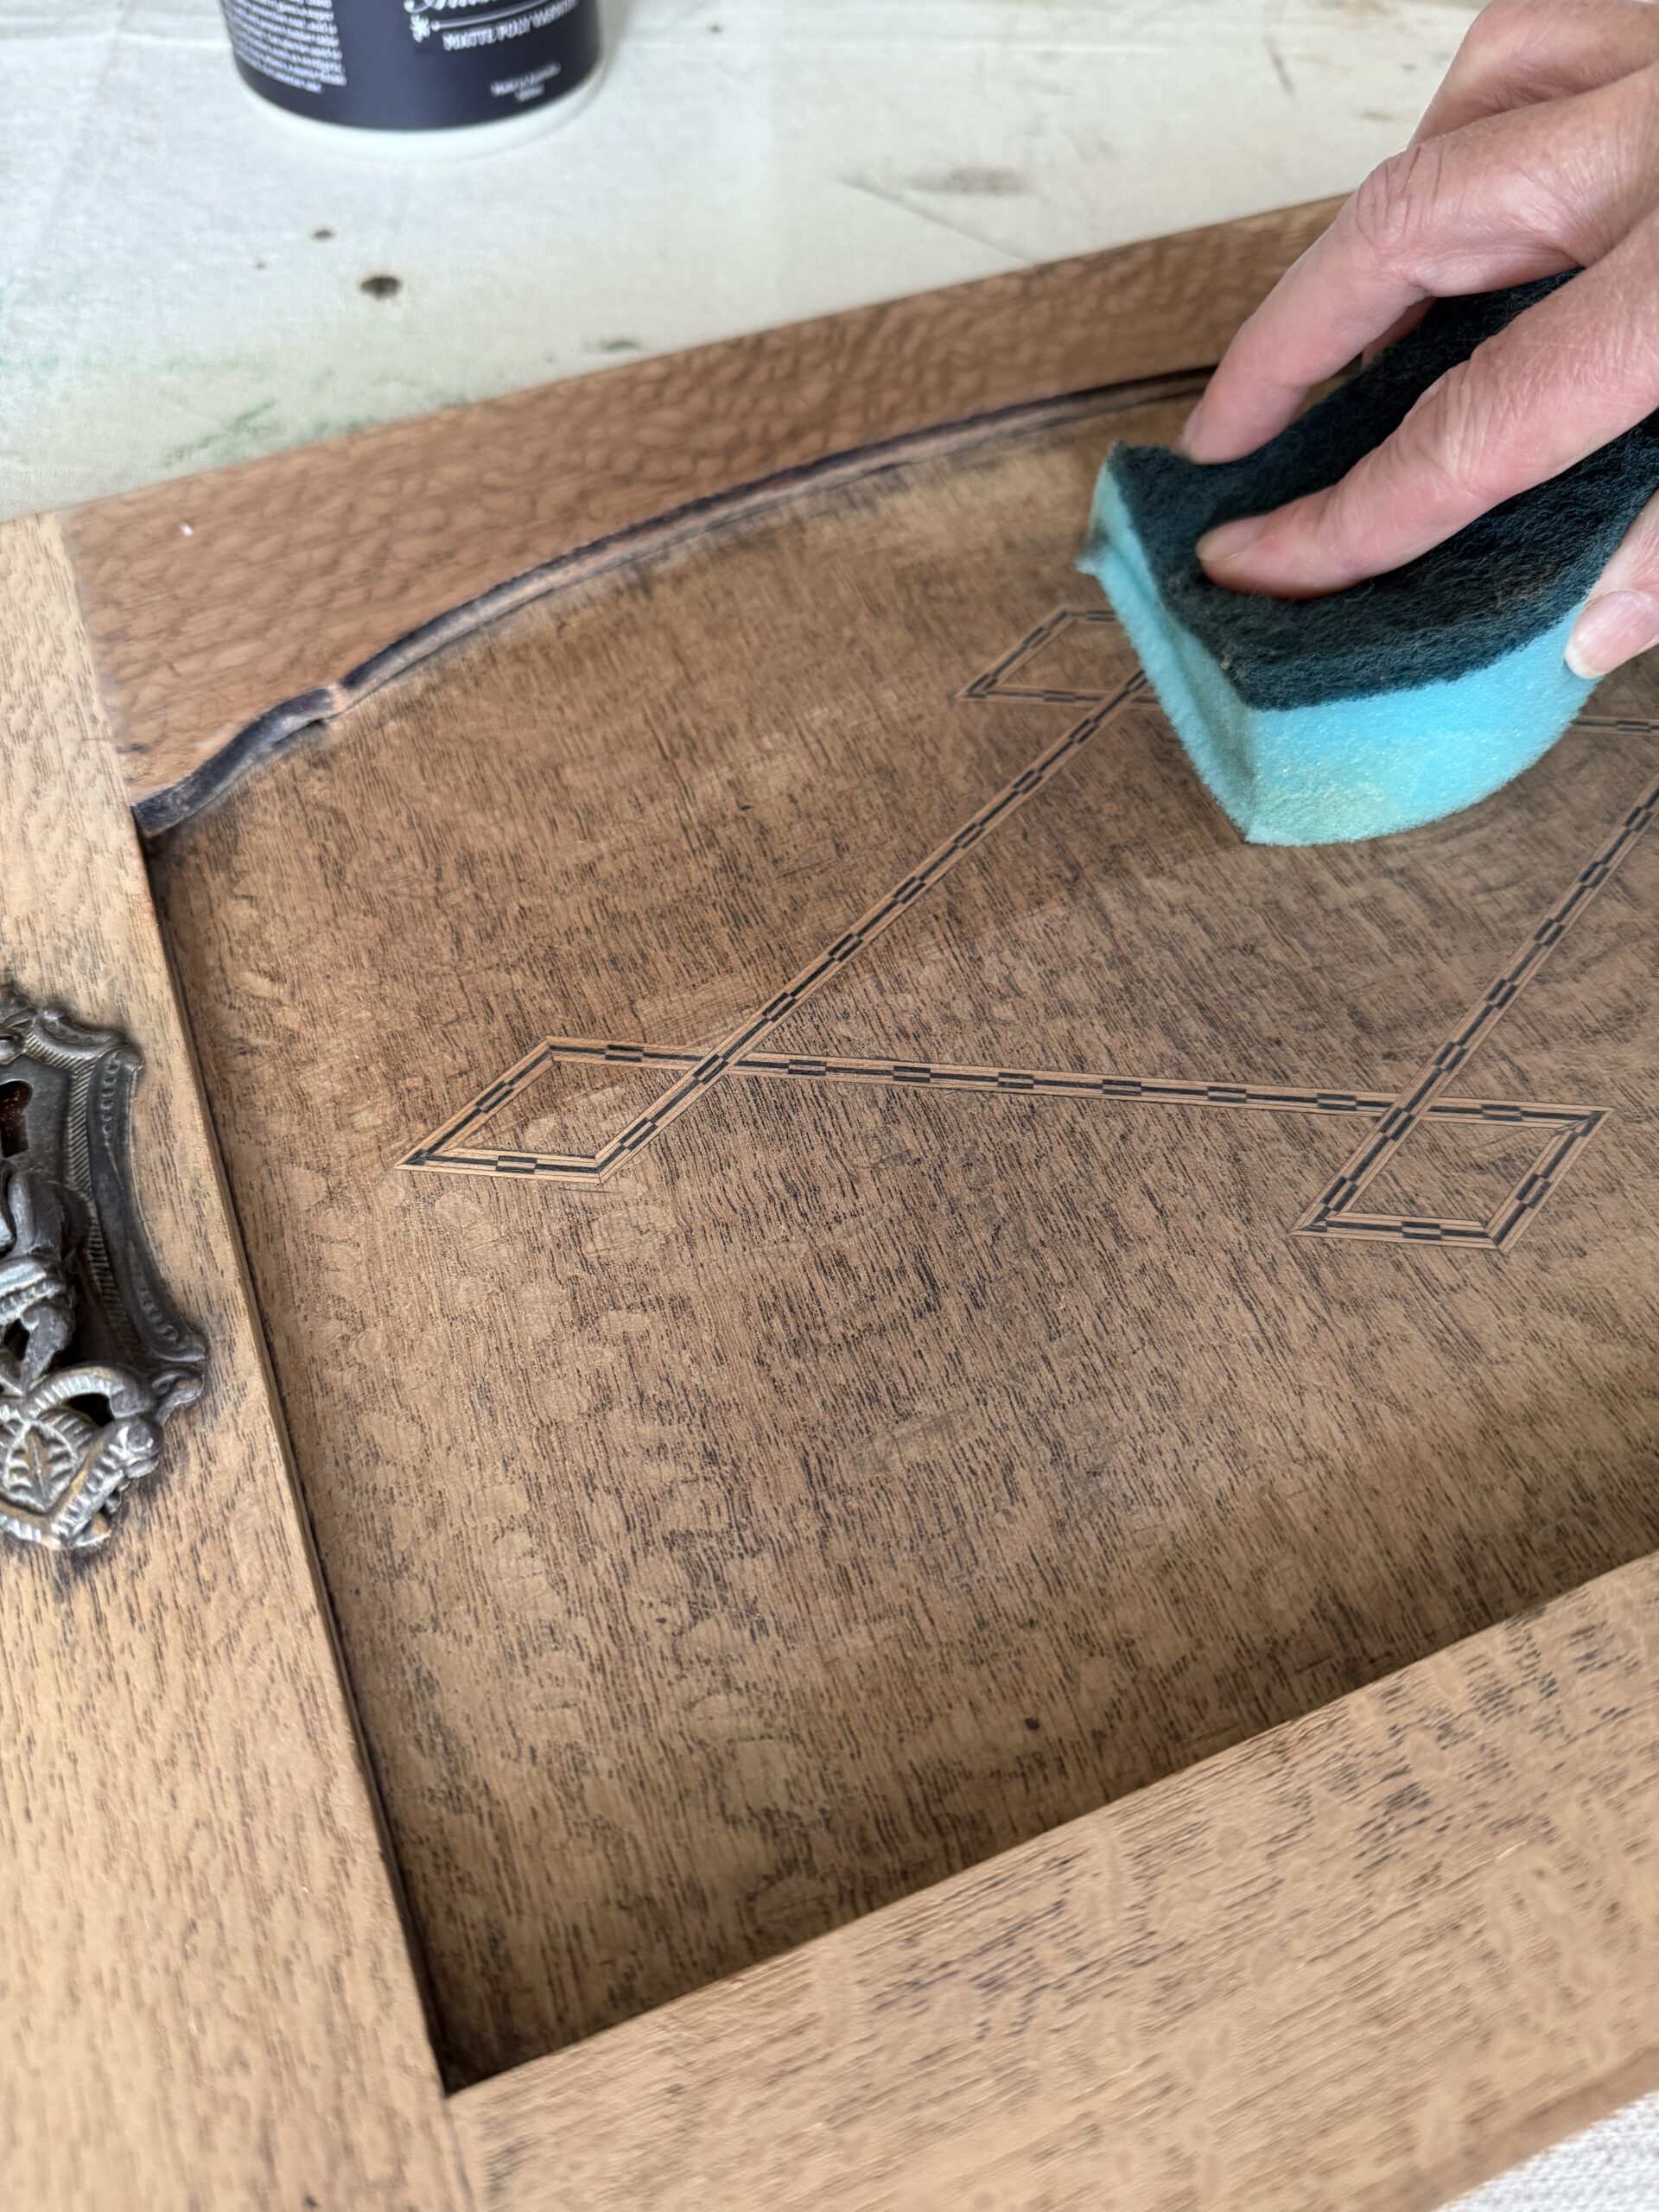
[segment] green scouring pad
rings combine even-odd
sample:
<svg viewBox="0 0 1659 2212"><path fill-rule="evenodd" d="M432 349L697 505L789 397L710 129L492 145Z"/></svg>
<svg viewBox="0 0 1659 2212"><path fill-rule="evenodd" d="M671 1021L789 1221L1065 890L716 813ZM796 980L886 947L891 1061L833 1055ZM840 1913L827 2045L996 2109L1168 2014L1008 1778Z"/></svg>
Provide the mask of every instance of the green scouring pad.
<svg viewBox="0 0 1659 2212"><path fill-rule="evenodd" d="M1627 527L1659 485L1659 413L1549 481L1511 499L1407 566L1325 598L1292 602L1222 589L1202 573L1193 547L1209 528L1332 485L1391 432L1431 383L1564 278L1438 303L1414 331L1251 456L1204 467L1162 447L1116 447L1102 469L1082 567L1101 581L1200 777L1248 840L1269 843L1317 843L1370 837L1427 823L1483 799L1540 758L1582 706L1592 686L1567 670L1562 654L1578 614Z"/></svg>

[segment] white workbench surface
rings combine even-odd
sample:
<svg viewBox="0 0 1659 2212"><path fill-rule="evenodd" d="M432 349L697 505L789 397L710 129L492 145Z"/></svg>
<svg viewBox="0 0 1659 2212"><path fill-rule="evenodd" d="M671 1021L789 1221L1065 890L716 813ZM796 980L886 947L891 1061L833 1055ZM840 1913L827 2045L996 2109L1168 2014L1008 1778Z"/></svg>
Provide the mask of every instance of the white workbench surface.
<svg viewBox="0 0 1659 2212"><path fill-rule="evenodd" d="M216 0L0 0L0 515L79 499L611 363L1342 189L1402 139L1474 10L1467 0L626 0L613 7L613 64L596 99L572 124L515 151L477 161L396 164L314 152L271 125L232 73ZM390 298L359 289L375 276L398 280Z"/></svg>
<svg viewBox="0 0 1659 2212"><path fill-rule="evenodd" d="M232 73L215 0L0 0L0 516L90 497L632 358L1344 189L1404 138L1475 10L1471 0L614 0L610 76L582 117L524 149L476 162L390 165L312 152L264 120ZM1659 2100L1649 2101L1468 2200L1465 2212L1651 2212L1659 2203Z"/></svg>

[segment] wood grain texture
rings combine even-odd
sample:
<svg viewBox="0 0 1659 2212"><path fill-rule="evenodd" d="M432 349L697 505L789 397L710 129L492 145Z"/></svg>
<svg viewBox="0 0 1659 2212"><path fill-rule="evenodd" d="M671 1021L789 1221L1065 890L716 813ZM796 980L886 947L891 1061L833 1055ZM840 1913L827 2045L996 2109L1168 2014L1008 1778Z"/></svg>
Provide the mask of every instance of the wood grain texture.
<svg viewBox="0 0 1659 2212"><path fill-rule="evenodd" d="M1653 677L1599 695L1603 715L1486 808L1382 846L1292 852L1242 846L1196 784L1071 559L1095 464L1112 435L1170 435L1179 411L1099 405L967 432L612 563L441 657L264 771L159 849L156 867L342 1632L434 1983L450 2078L469 2080L603 2028L905 1896L1652 1549L1658 1538L1658 997L1648 951L1659 839L1632 842L1440 1104L1476 1118L1427 1118L1370 1197L1413 1225L1370 1246L1298 1236L1294 1224L1370 1123L1465 1020L1652 782ZM706 1052L941 849L957 859L767 1040L786 1057L900 1064L891 1081L727 1076L597 1192L505 1176L402 1175L415 1141L552 1034ZM553 1061L477 1135L516 1154L594 1152L674 1079L660 1069ZM1505 1255L1422 1242L1436 1217L1485 1220L1527 1184L1553 1107L1611 1116ZM1103 1072L1116 1095L974 1096L924 1078L939 1065ZM1040 761L1062 764L982 839L958 832Z"/></svg>
<svg viewBox="0 0 1659 2212"><path fill-rule="evenodd" d="M435 2212L464 2201L401 1929L283 1453L218 1175L56 524L35 520L0 531L0 794L8 836L3 957L26 991L127 1030L147 1056L134 1126L138 1188L163 1274L211 1345L207 1396L168 1430L163 1474L126 1505L108 1550L80 1562L10 1547L0 1560L4 1656L0 1679L0 2199L43 2209L398 2207Z"/></svg>
<svg viewBox="0 0 1659 2212"><path fill-rule="evenodd" d="M64 516L105 706L136 802L173 785L277 701L333 683L375 652L509 575L674 505L830 454L1028 400L1212 364L1241 320L1335 211L1333 200L1042 266L615 370L92 504Z"/></svg>
<svg viewBox="0 0 1659 2212"><path fill-rule="evenodd" d="M1659 1959L1659 1566L1647 1560L887 1911L599 2039L463 2092L453 2104L482 2212L701 2212L712 2204L837 2212L1425 2212L1659 2082L1653 1990Z"/></svg>

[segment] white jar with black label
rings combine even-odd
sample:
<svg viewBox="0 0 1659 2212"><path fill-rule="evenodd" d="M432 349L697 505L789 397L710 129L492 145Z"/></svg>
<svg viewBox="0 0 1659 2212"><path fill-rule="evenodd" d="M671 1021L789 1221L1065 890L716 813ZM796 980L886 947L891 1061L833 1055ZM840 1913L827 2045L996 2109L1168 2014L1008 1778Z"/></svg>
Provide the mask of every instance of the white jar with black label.
<svg viewBox="0 0 1659 2212"><path fill-rule="evenodd" d="M598 0L222 0L238 67L245 82L284 123L358 152L462 153L493 149L570 116L595 86L602 53Z"/></svg>

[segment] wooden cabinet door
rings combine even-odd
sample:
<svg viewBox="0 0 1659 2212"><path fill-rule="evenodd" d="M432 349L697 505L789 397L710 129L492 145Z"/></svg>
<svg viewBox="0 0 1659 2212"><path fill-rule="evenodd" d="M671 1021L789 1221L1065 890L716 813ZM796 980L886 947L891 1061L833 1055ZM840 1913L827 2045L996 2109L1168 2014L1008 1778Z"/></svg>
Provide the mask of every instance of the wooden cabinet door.
<svg viewBox="0 0 1659 2212"><path fill-rule="evenodd" d="M1296 853L1242 847L1191 778L1109 613L1069 564L1094 467L1112 436L1170 436L1231 323L1318 224L1305 209L714 349L26 524L3 532L9 961L20 989L122 1027L146 1054L134 1154L157 1261L211 1346L208 1388L95 1555L6 1557L7 2102L0 2164L24 2202L267 2205L1428 2207L1649 2084L1654 1920L1652 1001L1645 941L1659 699L1643 671L1616 680L1545 763L1483 810L1382 846ZM1477 1044L1341 1217L1319 1200L1400 1092L1472 1020Z"/></svg>

